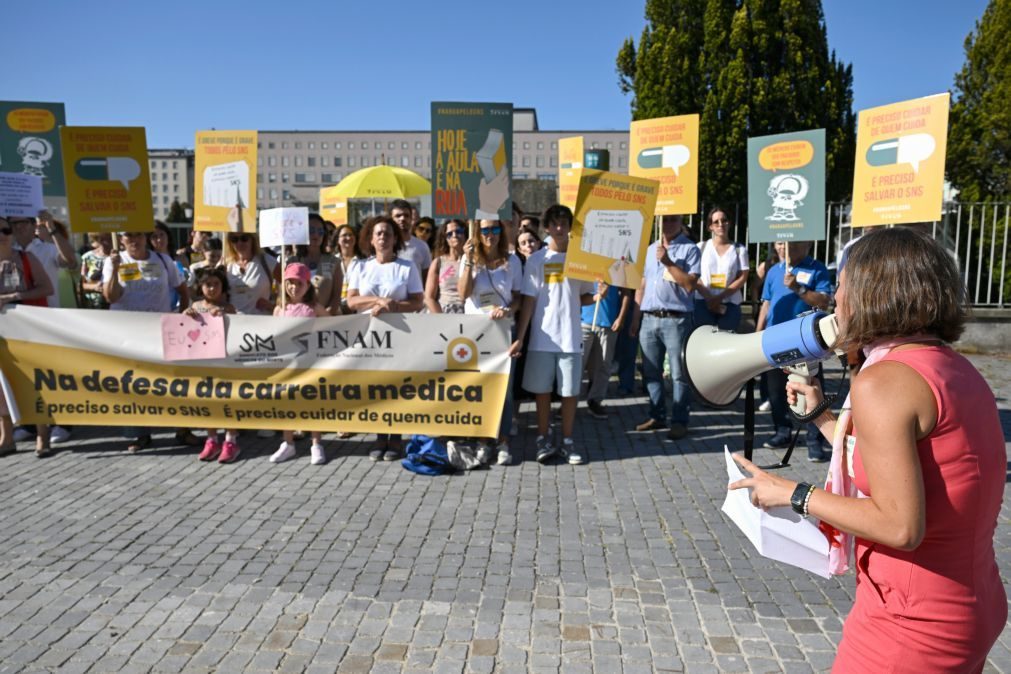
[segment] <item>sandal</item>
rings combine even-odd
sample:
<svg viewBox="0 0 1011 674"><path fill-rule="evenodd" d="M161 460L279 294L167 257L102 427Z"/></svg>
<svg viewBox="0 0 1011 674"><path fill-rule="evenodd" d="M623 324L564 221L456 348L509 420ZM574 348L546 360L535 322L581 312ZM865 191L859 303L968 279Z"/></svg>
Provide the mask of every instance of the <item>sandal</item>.
<svg viewBox="0 0 1011 674"><path fill-rule="evenodd" d="M35 449L35 453L38 458L42 458L50 456L52 453L51 447L47 446L42 447L38 447Z"/></svg>
<svg viewBox="0 0 1011 674"><path fill-rule="evenodd" d="M0 447L0 457L11 455L16 453L17 449L15 444L12 444L6 447Z"/></svg>
<svg viewBox="0 0 1011 674"><path fill-rule="evenodd" d="M137 438L127 446L127 451L132 454L135 454L144 449L149 448L152 444L152 437L149 435L145 435Z"/></svg>
<svg viewBox="0 0 1011 674"><path fill-rule="evenodd" d="M358 434L351 432L340 432L336 434L338 439L349 439L354 437Z"/></svg>

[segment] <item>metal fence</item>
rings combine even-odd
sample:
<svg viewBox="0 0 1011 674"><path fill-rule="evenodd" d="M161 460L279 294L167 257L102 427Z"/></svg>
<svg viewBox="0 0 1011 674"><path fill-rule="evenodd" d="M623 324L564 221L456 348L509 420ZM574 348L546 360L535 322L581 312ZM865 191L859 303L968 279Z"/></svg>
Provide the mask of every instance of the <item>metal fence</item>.
<svg viewBox="0 0 1011 674"><path fill-rule="evenodd" d="M1011 224L1011 202L977 203L950 201L943 205L941 220L921 225L925 231L941 241L959 262L970 303L977 307L1005 308L1011 304L1011 267L1008 263L1009 231ZM811 255L833 269L839 252L846 243L860 235L861 228L853 228L850 221L850 202L828 204L826 216L826 238L815 242ZM721 204L733 221L731 239L743 242L747 240L747 206L743 203ZM713 204L703 204L699 212L688 216L686 222L693 235L700 240L709 236L703 223ZM771 244L748 243L747 247L753 270L764 259ZM751 297L751 289L746 287L746 297Z"/></svg>

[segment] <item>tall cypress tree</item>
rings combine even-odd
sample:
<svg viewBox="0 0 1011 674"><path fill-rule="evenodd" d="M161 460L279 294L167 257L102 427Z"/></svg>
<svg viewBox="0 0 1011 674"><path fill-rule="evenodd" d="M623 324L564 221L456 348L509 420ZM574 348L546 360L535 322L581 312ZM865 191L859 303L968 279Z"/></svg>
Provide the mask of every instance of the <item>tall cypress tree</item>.
<svg viewBox="0 0 1011 674"><path fill-rule="evenodd" d="M946 159L947 177L959 191L962 201L1002 201L1011 198L1011 37L1011 0L992 0L965 43L966 60L960 72L956 75Z"/></svg>
<svg viewBox="0 0 1011 674"><path fill-rule="evenodd" d="M633 94L632 106L633 120L700 112L700 191L704 200L744 200L746 196L746 142L748 137L825 127L827 138L827 194L830 199L846 199L851 192L856 120L852 110L852 70L828 50L821 0L646 0L646 25L637 47L629 37L618 52L617 67L621 91Z"/></svg>

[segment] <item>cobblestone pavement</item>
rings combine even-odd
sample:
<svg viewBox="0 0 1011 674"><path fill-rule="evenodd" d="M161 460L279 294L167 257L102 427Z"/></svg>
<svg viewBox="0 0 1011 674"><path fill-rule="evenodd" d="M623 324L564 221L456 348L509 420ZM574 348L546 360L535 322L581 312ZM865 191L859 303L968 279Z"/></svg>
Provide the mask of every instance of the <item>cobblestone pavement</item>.
<svg viewBox="0 0 1011 674"><path fill-rule="evenodd" d="M127 455L108 429L77 428L73 440L49 459L39 460L26 450L0 460L0 672L297 671L328 672L650 672L802 672L828 669L854 590L852 575L827 581L762 558L719 511L725 488L722 444L740 445L742 410L696 412L687 441L627 431L645 416L644 398L610 400L611 417L600 422L581 412L577 433L592 460L588 466L538 465L532 456L532 411L524 411L522 432L515 442L520 464L452 477L424 477L366 458L369 437L342 441L326 435L330 464L311 467L303 440L297 460L276 466L266 461L276 441L243 438L244 456L235 465L201 464L191 449L171 447L168 433L142 455ZM1011 437L1011 359L972 357L998 392L1006 436ZM1000 519L996 543L1005 578L1011 572L1010 489ZM990 655L987 671L1011 672L1011 630L1006 629ZM803 450L789 474L818 481L825 468L806 463ZM768 414L759 414L759 437L770 432Z"/></svg>

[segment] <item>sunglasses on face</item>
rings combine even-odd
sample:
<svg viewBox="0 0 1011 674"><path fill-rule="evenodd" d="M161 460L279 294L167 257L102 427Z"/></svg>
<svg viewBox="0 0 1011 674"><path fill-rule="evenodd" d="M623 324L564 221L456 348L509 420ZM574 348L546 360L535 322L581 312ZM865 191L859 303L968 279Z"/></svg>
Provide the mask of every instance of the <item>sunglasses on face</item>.
<svg viewBox="0 0 1011 674"><path fill-rule="evenodd" d="M249 234L243 234L239 235L228 235L228 241L233 244L241 242L242 243L248 243L252 240L252 236Z"/></svg>
<svg viewBox="0 0 1011 674"><path fill-rule="evenodd" d="M466 231L460 228L456 229L450 230L446 232L446 238L462 238L466 236Z"/></svg>
<svg viewBox="0 0 1011 674"><path fill-rule="evenodd" d="M484 227L480 228L480 232L482 236L500 235L502 231L502 227L497 225L490 227Z"/></svg>
<svg viewBox="0 0 1011 674"><path fill-rule="evenodd" d="M326 231L322 228L316 227L310 227L309 230L310 234L323 235Z"/></svg>
<svg viewBox="0 0 1011 674"><path fill-rule="evenodd" d="M9 227L6 227L0 228L0 234L6 235L7 236L11 236L13 232L12 228L8 226Z"/></svg>

